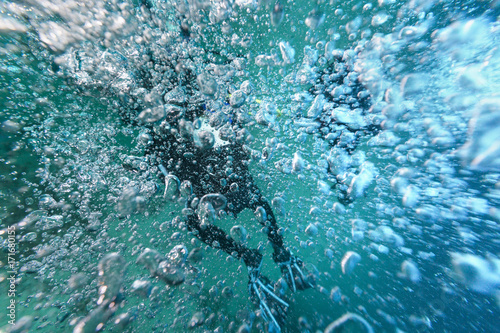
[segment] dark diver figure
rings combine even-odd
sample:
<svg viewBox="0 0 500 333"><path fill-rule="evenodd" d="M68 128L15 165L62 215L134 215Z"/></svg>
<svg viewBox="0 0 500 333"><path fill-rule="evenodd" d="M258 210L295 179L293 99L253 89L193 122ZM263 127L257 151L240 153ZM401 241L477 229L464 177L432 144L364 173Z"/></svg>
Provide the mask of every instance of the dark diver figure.
<svg viewBox="0 0 500 333"><path fill-rule="evenodd" d="M249 248L235 240L218 227L210 222L210 215L223 211L235 217L246 208L253 210L264 229L268 239L274 250L273 259L278 265L287 284L292 291L301 290L313 287L315 283L313 277L303 272L303 261L292 255L285 245L272 209L253 180L248 168L250 154L245 146L237 142L224 142L211 131L217 131L205 123L200 129L200 118L194 119L192 114L165 121L151 133L152 140L146 153L156 162L161 171L160 175L165 181L165 195L185 195L188 212L186 220L188 229L203 242L215 248L221 249L230 255L242 260L248 268L249 278L249 290L252 300L260 307L263 318L271 322L280 330L288 304L274 293L274 287L266 277L261 274L262 255L258 250ZM193 126L189 119L193 119L197 126Z"/></svg>
<svg viewBox="0 0 500 333"><path fill-rule="evenodd" d="M251 249L234 239L223 230L210 222L210 214L218 214L221 210L235 217L246 208L252 210L258 218L273 249L273 260L279 267L288 286L293 291L315 287L314 277L304 271L304 263L286 248L276 219L272 209L255 183L248 167L251 154L250 149L246 147L232 135L222 135L221 126L229 124L230 132L236 132L235 128L242 129L234 116L219 112L220 117L213 117L215 112L207 109L200 76L196 76L190 69L182 69L177 76L171 78L178 93L170 98L165 97L165 118L159 123L145 124L137 114L138 110L129 110L135 98L128 96L122 116L125 121L144 125L149 131L151 139L147 146L145 154L160 171L158 176L165 180L165 195L181 195L185 197L185 207L187 211L186 223L189 231L207 245L220 249L245 263L249 276L248 288L252 301L260 308L263 318L280 331L285 319L288 304L275 293L273 284L261 273L262 255L257 249ZM147 73L139 73L141 85L150 88L154 86ZM171 66L168 62L151 54L151 62ZM181 35L186 43L186 35L180 18ZM216 119L215 124L207 118L211 116Z"/></svg>
<svg viewBox="0 0 500 333"><path fill-rule="evenodd" d="M370 114L370 110L373 106L372 96L361 80L353 65L352 60L355 55L349 49L344 52L338 50L333 53L331 58L319 72L312 85L306 94L307 98L314 99L313 104L319 99L325 106L321 105L321 111L316 114L304 116L300 110L295 116L299 121L304 118L310 121L312 120L318 125L314 133L323 139L330 149L346 152L350 156L354 155L361 142L378 134L381 129L380 119L374 118L367 122L360 119ZM354 202L355 198L348 193L349 186L342 179L336 169L339 164L336 158L328 158L328 172L337 181L330 187L333 191L337 190L337 198L340 203L346 206ZM359 174L359 169L354 173Z"/></svg>

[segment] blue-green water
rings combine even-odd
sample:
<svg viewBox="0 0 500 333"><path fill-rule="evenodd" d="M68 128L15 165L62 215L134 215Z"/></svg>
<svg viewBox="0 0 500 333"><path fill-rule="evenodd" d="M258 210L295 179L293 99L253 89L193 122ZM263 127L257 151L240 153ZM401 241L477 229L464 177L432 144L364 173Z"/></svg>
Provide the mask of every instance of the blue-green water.
<svg viewBox="0 0 500 333"><path fill-rule="evenodd" d="M2 241L0 283L0 330L8 332L93 332L97 329L112 332L267 332L269 325L249 298L247 269L242 262L201 242L185 226L185 199L165 200L161 174L146 149L152 131L161 131L172 107L187 103L182 119L209 119L220 132L246 146L252 157L248 168L264 196L272 204L287 247L306 263L306 269L315 274L316 288L283 294L290 305L282 332L324 332L328 325L347 313L360 315L375 332L500 332L500 162L500 97L499 2L483 1L282 2L277 8L273 2L129 1L50 1L2 2L0 18L0 196ZM232 226L242 225L248 233L247 247L260 249L264 257L262 273L277 282L282 274L271 258L272 248L252 211L245 210L235 218L222 213L212 222L230 234ZM192 254L182 268L184 283L172 286L147 268L162 260L177 245L183 245ZM161 258L147 263L139 259L147 248L157 251ZM369 330L359 322L350 322L338 330L357 332ZM246 97L242 106L234 102L241 90ZM346 264L348 256L361 258L356 265ZM190 126L173 123L181 132ZM202 260L191 258L201 249Z"/></svg>

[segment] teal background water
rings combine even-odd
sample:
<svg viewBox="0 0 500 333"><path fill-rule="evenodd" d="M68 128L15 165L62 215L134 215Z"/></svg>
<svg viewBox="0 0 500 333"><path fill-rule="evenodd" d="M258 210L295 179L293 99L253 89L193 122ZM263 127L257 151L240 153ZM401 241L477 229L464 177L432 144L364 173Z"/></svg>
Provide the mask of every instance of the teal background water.
<svg viewBox="0 0 500 333"><path fill-rule="evenodd" d="M16 224L32 211L44 208L51 215L63 215L63 227L35 232L34 240L25 236L29 230L18 232L16 259L23 266L32 268L18 274L16 317L32 316L33 323L29 331L50 332L67 332L97 305L97 264L105 253L120 252L127 262L123 293L125 298L115 315L108 320L103 330L114 332L184 332L194 312L203 311L206 323L191 330L195 332L216 331L235 332L254 309L248 297L246 267L221 251L210 248L200 242L174 219L181 215L182 204L165 202L160 195L152 196L145 209L124 219L117 216L115 203L123 183L131 181L161 183L152 176L126 170L122 165L122 154L140 156L142 152L137 140L140 128L124 124L116 113L113 97L103 97L99 91L81 91L53 72L50 52L40 47L32 33L1 32L0 123L10 120L18 124L12 129L3 128L0 132L0 168L1 228ZM304 46L330 40L338 32L337 48L348 48L354 45L342 27L359 15L368 23L372 13L363 13L361 3L295 3L285 4L285 19L277 29L269 25L269 9L265 6L246 15L242 9L230 24L238 35L254 34L249 50L230 46L230 35L221 34L217 26L207 27L199 43L208 49L237 54L271 54L280 40L290 41L296 51L296 63L287 67L259 68L251 63L247 69L261 100L272 99L283 112L279 120L281 129L278 133L259 125L249 128L255 139L251 144L251 149L262 150L266 139L277 136L291 151L277 152L269 162L252 161L251 170L259 186L269 200L277 196L285 199L286 216L278 216L279 224L285 228L285 240L295 254L316 267L319 274L317 289L287 295L291 305L285 330L290 332L323 331L328 324L346 312L355 312L367 319L377 332L393 332L398 329L409 332L499 332L499 312L495 297L479 294L462 286L453 276L449 252L471 250L480 255L499 254L498 224L494 219L472 213L465 225L474 230L483 242L467 243L457 236L456 226L445 220L438 230L420 222L414 213L404 209L385 212L375 203L374 198L382 198L388 207L401 207L400 201L386 180L393 174L393 161L383 154L387 148L371 147L363 140L357 149L365 151L369 160L377 166L379 173L363 197L357 199L344 215L333 212L334 196L325 197L318 192L315 169L311 168L300 175L280 173L273 165L278 159L300 150L305 161L316 162L324 151L321 140L312 134L302 143L289 122L288 106L294 89L286 83L285 76L301 63ZM424 254L415 257L423 278L417 285L398 277L401 264L409 256L391 247L387 255L370 248L372 242L366 238L358 242L352 240L351 219L358 218L379 225L383 224L392 217L405 217L424 228L422 234L404 233L405 247ZM164 255L177 244L184 244L189 248L202 247L204 259L188 277L188 282L176 287L167 286L135 262L143 247L154 248ZM227 231L236 223L244 225L250 235L249 246L263 248L265 259L262 271L275 281L281 274L270 258L271 250L251 211L238 216L237 220L227 217L216 222ZM444 3L436 5L434 14L443 20L433 28L448 26L455 19L482 14L488 3L451 2L451 10ZM486 192L498 175L479 172L455 176L466 183L465 189L473 194ZM398 17L398 10L405 4L396 3L384 8L390 19L372 32L388 33L417 20L413 17ZM346 250L361 253L362 261L352 275L342 274L340 262ZM304 23L306 15L316 6L325 12L325 22L312 33ZM137 279L149 280L155 288L151 297L145 298L130 292L130 285ZM433 69L433 64L419 64L420 58L409 55L398 60L411 72L414 66ZM7 274L2 272L0 287L0 304L7 304ZM112 322L127 311L136 317L124 328ZM69 288L68 279L76 274L84 277L84 283L76 289ZM310 222L318 222L319 234L315 238L303 233ZM329 298L330 290L338 285L345 298L338 303ZM91 212L100 224L95 232L86 228ZM6 316L0 312L0 327L9 327ZM451 159L450 169L461 170L460 162ZM426 178L439 182L439 175L424 174ZM258 333L262 321L256 320L252 329ZM4 250L0 255L4 270L7 258ZM344 15L334 15L334 9L344 9ZM223 287L231 287L232 293L222 294ZM318 214L309 214L312 207L320 208ZM427 261L424 253L434 253L434 257ZM335 229L334 236L326 236L329 228ZM459 148L465 141L464 137L454 144ZM324 252L328 249L334 252L331 259ZM298 324L307 319L310 328ZM375 253L379 260L369 258L369 253Z"/></svg>

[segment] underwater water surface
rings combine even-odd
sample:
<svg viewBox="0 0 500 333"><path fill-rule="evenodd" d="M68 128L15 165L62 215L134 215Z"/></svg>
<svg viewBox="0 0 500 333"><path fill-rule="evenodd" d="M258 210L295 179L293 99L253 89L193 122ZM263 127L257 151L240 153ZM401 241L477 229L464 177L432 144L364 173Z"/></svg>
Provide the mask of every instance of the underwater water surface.
<svg viewBox="0 0 500 333"><path fill-rule="evenodd" d="M0 7L0 332L496 332L500 332L500 1L411 0L345 1L93 0L3 1ZM284 266L274 256L280 249L298 259L297 268ZM254 253L250 260L225 246L227 239ZM257 269L248 263L261 254L261 266Z"/></svg>

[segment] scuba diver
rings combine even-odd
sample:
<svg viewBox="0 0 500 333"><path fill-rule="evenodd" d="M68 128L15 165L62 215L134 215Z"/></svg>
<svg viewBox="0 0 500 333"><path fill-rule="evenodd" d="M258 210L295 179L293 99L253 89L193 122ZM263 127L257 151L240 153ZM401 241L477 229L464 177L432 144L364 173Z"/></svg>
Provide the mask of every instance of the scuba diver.
<svg viewBox="0 0 500 333"><path fill-rule="evenodd" d="M248 286L252 301L259 307L263 318L271 323L280 331L288 305L282 298L275 293L273 284L261 273L262 255L258 250L249 248L229 235L212 223L216 215L223 211L235 217L246 208L254 211L274 251L273 259L280 269L287 284L292 291L301 290L313 287L315 283L312 276L303 272L303 262L295 256L285 247L282 235L272 209L253 180L248 168L250 156L249 148L234 140L224 137L217 128L212 127L204 116L196 117L196 111L192 107L190 112L183 112L190 109L185 103L184 105L168 105L167 117L150 131L151 138L146 153L151 161L155 161L160 171L159 176L165 179L165 196L185 197L186 219L188 229L199 239L208 245L222 250L236 258L243 260L248 270L249 282Z"/></svg>
<svg viewBox="0 0 500 333"><path fill-rule="evenodd" d="M303 93L301 97L311 105L306 116L299 108L294 117L299 122L305 120L305 124L315 124L316 128L313 132L326 143L325 147L328 165L328 172L333 183L331 190L336 193L338 202L345 206L352 204L358 195L353 189L352 178L361 174L363 168L353 165L353 160L361 161L365 159L363 153L359 154L358 146L363 142L377 135L381 129L380 119L370 114L373 107L372 96L360 78L360 74L355 70L354 60L357 56L353 50L334 50L323 68L319 70L315 79L308 91Z"/></svg>

